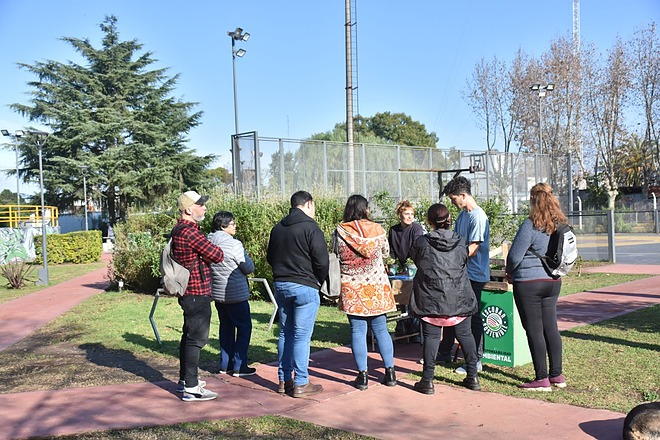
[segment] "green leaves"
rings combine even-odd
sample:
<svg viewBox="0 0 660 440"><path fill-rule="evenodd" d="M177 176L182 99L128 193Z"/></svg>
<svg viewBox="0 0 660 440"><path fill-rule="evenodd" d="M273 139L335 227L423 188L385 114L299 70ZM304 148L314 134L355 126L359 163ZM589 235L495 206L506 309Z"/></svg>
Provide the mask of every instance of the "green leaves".
<svg viewBox="0 0 660 440"><path fill-rule="evenodd" d="M197 158L184 144L185 134L199 123L201 112L193 112L196 103L185 102L172 98L178 76L168 77L165 69L149 69L155 61L150 52L140 53L142 45L135 40L121 41L117 28L117 18L109 15L100 26L105 35L100 48L94 47L89 40L70 37L61 38L81 55L85 63L49 61L18 65L35 74L39 81L29 82L31 99L29 104L13 104L12 108L35 122L50 126L51 133L43 149L44 175L47 203L63 209L71 207L74 201L83 198L83 186L80 166L87 166L88 195L92 198L102 198L107 201L110 218L123 217L131 204L156 205L181 186L196 187L202 183L204 170L214 157ZM38 178L38 151L28 142L21 145L23 167L26 180Z"/></svg>

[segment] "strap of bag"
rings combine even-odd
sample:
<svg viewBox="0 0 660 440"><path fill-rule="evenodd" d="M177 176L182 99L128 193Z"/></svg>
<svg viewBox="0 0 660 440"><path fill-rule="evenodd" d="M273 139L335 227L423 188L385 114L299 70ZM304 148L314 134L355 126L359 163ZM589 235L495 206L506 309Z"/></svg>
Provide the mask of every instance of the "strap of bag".
<svg viewBox="0 0 660 440"><path fill-rule="evenodd" d="M171 235L170 233L170 238L173 239L176 234L188 226L184 225L177 225L172 231ZM200 258L198 253L197 256L195 260L193 260L187 269L190 273L192 270L193 265L198 264ZM170 258L180 264L182 264L173 257L172 253L172 249L170 249Z"/></svg>

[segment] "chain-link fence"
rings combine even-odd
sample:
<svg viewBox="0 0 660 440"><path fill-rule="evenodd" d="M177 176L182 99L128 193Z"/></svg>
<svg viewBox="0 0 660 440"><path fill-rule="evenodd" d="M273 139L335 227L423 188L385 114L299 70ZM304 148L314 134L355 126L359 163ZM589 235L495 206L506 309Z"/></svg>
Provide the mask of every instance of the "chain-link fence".
<svg viewBox="0 0 660 440"><path fill-rule="evenodd" d="M268 193L286 198L299 189L347 196L358 192L368 198L385 192L396 199L437 200L443 187L455 174L463 173L471 180L473 195L484 199L498 197L515 212L521 204L527 204L530 187L539 182L550 182L558 191L558 195L567 201L566 160L550 160L547 155L472 151L393 145L384 145L258 137L254 132L234 136L234 163L235 185L238 194L260 197Z"/></svg>

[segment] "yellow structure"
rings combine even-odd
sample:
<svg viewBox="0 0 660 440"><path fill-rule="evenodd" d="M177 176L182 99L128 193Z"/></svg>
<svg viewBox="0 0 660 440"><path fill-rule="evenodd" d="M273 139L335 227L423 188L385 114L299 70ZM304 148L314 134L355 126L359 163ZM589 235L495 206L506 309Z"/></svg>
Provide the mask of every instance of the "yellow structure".
<svg viewBox="0 0 660 440"><path fill-rule="evenodd" d="M42 218L41 205L0 205L0 227L8 227L12 228L25 227L42 227ZM59 214L57 206L44 206L43 218L47 226L59 227Z"/></svg>

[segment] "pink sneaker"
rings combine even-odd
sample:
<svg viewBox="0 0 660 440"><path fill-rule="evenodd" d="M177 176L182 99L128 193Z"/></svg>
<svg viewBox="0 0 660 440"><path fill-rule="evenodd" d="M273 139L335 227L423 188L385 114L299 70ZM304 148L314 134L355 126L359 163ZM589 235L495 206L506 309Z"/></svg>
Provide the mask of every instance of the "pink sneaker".
<svg viewBox="0 0 660 440"><path fill-rule="evenodd" d="M539 391L548 392L552 391L550 382L548 378L546 378L539 380L535 380L531 382L519 385L519 387L525 390L532 391Z"/></svg>
<svg viewBox="0 0 660 440"><path fill-rule="evenodd" d="M553 377L549 377L549 382L554 386L560 388L564 388L567 386L563 374Z"/></svg>

